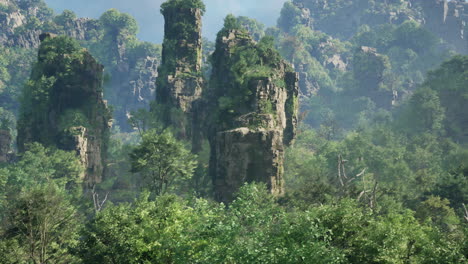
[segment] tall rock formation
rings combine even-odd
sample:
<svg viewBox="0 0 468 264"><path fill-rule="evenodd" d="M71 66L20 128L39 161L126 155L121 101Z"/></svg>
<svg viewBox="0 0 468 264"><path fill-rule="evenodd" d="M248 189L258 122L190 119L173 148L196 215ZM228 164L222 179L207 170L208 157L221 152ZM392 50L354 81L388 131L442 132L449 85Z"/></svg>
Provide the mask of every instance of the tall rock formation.
<svg viewBox="0 0 468 264"><path fill-rule="evenodd" d="M110 9L103 14L99 20L100 25L103 32L101 36L102 42L98 45L94 45L92 51L97 54L99 59L106 67L106 72L110 77L105 86L105 97L113 108L113 116L122 131L132 131L133 129L129 124L128 119L133 111L140 109L150 109L150 104L154 99L156 87L157 69L160 63L160 46L146 42L140 42L136 41L136 35L138 28L136 20L128 14L122 13L115 9Z"/></svg>
<svg viewBox="0 0 468 264"><path fill-rule="evenodd" d="M110 113L102 96L102 84L103 66L97 63L93 57L74 40L67 37L56 37L51 34L42 34L40 38L42 42L38 54L38 61L34 67L30 80L23 93L22 103L18 125L18 146L20 151L25 150L25 144L32 142L38 142L46 146L52 146L65 150L72 150L76 151L86 169L84 179L88 184L99 183L102 179L105 163L110 121Z"/></svg>
<svg viewBox="0 0 468 264"><path fill-rule="evenodd" d="M213 180L216 200L229 203L234 197L235 192L246 182L265 182L273 194L280 195L284 192L283 173L284 147L294 140L297 124L298 102L298 76L288 64L282 60L280 56L273 47L273 39L263 38L258 45L253 41L247 32L235 26L235 18L228 17L225 24L225 28L219 33L213 58L213 71L207 96L209 103L214 104L210 110L210 124L209 138L211 149L210 170Z"/></svg>
<svg viewBox="0 0 468 264"><path fill-rule="evenodd" d="M29 64L33 59L40 44L39 35L43 32L51 32L58 35L64 35L80 41L98 60L106 66L106 75L110 76L105 87L105 97L113 108L113 116L122 131L132 131L133 129L128 122L131 112L142 108L149 109L150 103L154 100L156 85L157 69L160 63L160 49L159 45L136 41L137 25L135 19L128 15L112 9L104 13L100 19L78 18L73 12L65 10L61 15L55 15L42 0L0 0L0 45L12 52L20 52L21 63L29 66L18 65L18 60L11 66L13 76L19 76L17 83L26 78L30 71Z"/></svg>
<svg viewBox="0 0 468 264"><path fill-rule="evenodd" d="M162 63L158 70L159 75L157 81L157 93L156 100L158 104L163 106L162 119L166 126L173 126L179 129L179 135L183 138L191 138L192 117L193 113L192 110L194 102L201 98L204 83L202 71L202 38L201 31L204 8L203 4L199 2L201 8L197 8L197 4L192 3L192 6L186 6L183 1L169 0L161 5L161 11L165 19L165 34L162 53Z"/></svg>

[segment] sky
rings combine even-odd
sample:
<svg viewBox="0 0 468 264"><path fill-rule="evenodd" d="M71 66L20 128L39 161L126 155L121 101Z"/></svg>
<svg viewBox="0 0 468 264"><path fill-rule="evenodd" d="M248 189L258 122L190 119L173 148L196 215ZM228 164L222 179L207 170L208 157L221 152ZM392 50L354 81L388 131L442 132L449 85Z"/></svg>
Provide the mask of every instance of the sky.
<svg viewBox="0 0 468 264"><path fill-rule="evenodd" d="M80 17L85 17L98 18L102 13L111 8L115 8L122 12L128 13L135 17L138 22L140 30L138 35L141 40L157 43L161 43L163 36L163 18L159 11L161 3L165 0L44 0L48 5L55 10L56 13L61 13L65 8L74 11ZM286 0L204 0L206 7L206 11L203 21L203 35L209 39L214 40L216 34L222 27L224 17L231 13L237 16L248 16L256 19L268 26L275 26L279 15L281 8Z"/></svg>

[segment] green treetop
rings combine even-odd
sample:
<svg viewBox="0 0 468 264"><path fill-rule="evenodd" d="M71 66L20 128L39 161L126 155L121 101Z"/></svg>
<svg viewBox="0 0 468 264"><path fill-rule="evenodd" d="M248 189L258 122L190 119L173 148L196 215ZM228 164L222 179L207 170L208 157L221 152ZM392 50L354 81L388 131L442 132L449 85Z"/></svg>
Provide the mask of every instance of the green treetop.
<svg viewBox="0 0 468 264"><path fill-rule="evenodd" d="M197 8L201 10L202 11L202 15L205 13L206 9L205 4L200 0L168 0L161 5L161 13L164 13L166 9L177 8Z"/></svg>

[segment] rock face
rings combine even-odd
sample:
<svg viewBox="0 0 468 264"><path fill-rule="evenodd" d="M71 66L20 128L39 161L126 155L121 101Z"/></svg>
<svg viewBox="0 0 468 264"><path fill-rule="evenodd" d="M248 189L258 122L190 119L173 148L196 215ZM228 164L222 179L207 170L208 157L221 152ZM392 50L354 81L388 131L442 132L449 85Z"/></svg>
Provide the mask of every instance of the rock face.
<svg viewBox="0 0 468 264"><path fill-rule="evenodd" d="M105 163L110 123L110 113L102 96L102 84L103 66L97 63L95 59L85 50L79 47L78 43L67 37L55 37L50 34L44 34L39 38L43 41L39 50L38 61L31 75L30 83L25 89L23 96L25 100L18 123L18 145L20 151L24 150L25 144L31 142L38 142L47 146L52 146L65 150L76 151L86 169L84 179L89 184L99 183L102 179Z"/></svg>
<svg viewBox="0 0 468 264"><path fill-rule="evenodd" d="M0 163L3 163L8 161L9 151L10 151L10 147L12 140L10 133L8 130L0 130Z"/></svg>
<svg viewBox="0 0 468 264"><path fill-rule="evenodd" d="M194 102L201 98L204 82L202 75L202 45L201 24L202 11L197 8L182 8L175 6L163 8L162 13L165 19L165 37L163 45L162 58L162 63L158 70L159 74L157 82L157 95L156 99L157 103L165 107L163 120L166 126L175 126L180 128L180 136L187 138L191 138L192 109ZM184 118L180 119L180 114L174 113L174 109L182 111Z"/></svg>
<svg viewBox="0 0 468 264"><path fill-rule="evenodd" d="M468 54L468 3L463 1L432 0L412 0L413 6L419 6L422 8L424 15L424 24L427 29L439 37L443 39L457 51L462 54Z"/></svg>
<svg viewBox="0 0 468 264"><path fill-rule="evenodd" d="M409 20L414 20L423 24L426 29L442 39L450 45L458 52L462 54L468 54L468 3L464 1L432 0L398 0L376 1L365 0L363 1L321 0L293 0L293 4L302 11L300 18L303 24L309 26L341 39L348 39L355 35L358 31L360 26L364 25L375 26L389 23L398 25Z"/></svg>
<svg viewBox="0 0 468 264"><path fill-rule="evenodd" d="M29 24L32 17L37 18L40 23L45 23L52 19L52 18L46 11L45 7L42 2L24 1L18 1L2 0L1 4L10 8L8 11L0 11L0 44L9 47L24 48L29 49L34 48L38 48L40 44L39 36L42 32L36 27L31 27ZM73 38L78 40L87 41L94 37L93 33L99 29L99 25L97 20L86 18L78 18L61 25L63 28L63 32L56 32Z"/></svg>
<svg viewBox="0 0 468 264"><path fill-rule="evenodd" d="M155 96L157 71L160 61L160 52L141 52L140 48L133 49L125 46L124 35L129 33L119 34L110 42L104 43L105 27L99 20L86 18L78 18L67 16L53 16L42 1L30 0L19 1L1 0L0 4L9 7L4 10L0 9L0 45L17 49L37 50L41 42L38 36L45 30L60 35L64 35L80 41L86 46L96 47L95 43L100 41L111 47L104 53L98 49L94 55L113 57L107 58L98 57L100 61L106 64L107 74L112 77L106 84L106 91L105 96L113 107L113 116L122 131L130 131L134 129L127 123L132 111L143 108L148 109ZM143 47L149 43L137 43ZM31 23L36 19L40 22L37 24Z"/></svg>
<svg viewBox="0 0 468 264"><path fill-rule="evenodd" d="M292 142L296 132L298 107L298 76L288 64L284 62L272 47L266 49L255 43L244 31L234 30L228 30L218 36L216 50L213 56L213 72L208 93L210 102L218 102L214 109L210 111L212 123L210 127L209 138L211 149L210 170L213 180L216 200L229 203L234 197L235 192L246 182L265 182L273 194L280 195L284 193L283 174L284 147ZM252 61L243 68L237 68L240 62L248 53L254 56L259 55L259 61ZM263 70L263 73L252 74L255 69ZM242 80L237 80L240 75Z"/></svg>
<svg viewBox="0 0 468 264"><path fill-rule="evenodd" d="M106 97L113 108L113 117L122 131L129 131L133 130L128 121L131 116L131 112L140 109L149 109L151 103L154 99L156 88L156 80L158 75L157 68L160 63L160 58L149 56L140 58L136 61L128 61L126 53L123 53L123 58L114 69L110 70L111 79L106 85Z"/></svg>
<svg viewBox="0 0 468 264"><path fill-rule="evenodd" d="M390 23L391 24L400 24L409 19L416 20L420 19L418 11L411 10L409 1L405 0L397 0L377 1L365 0L361 1L341 0L293 0L293 4L302 10L306 9L310 10L312 24L314 28L341 39L349 39L357 32L360 26L365 24L371 26Z"/></svg>

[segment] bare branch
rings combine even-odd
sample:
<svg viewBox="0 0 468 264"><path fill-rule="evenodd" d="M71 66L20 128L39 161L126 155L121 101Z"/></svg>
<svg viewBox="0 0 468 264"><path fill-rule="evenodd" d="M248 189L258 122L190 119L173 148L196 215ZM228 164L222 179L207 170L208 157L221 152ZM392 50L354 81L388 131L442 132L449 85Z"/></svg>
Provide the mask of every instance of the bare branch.
<svg viewBox="0 0 468 264"><path fill-rule="evenodd" d="M109 192L107 192L103 200L101 201L100 202L99 195L95 190L95 185L93 185L92 192L94 207L94 208L96 212L100 212L102 209L108 198Z"/></svg>
<svg viewBox="0 0 468 264"><path fill-rule="evenodd" d="M365 174L365 173L367 169L368 168L364 168L357 176L356 174L356 178L360 177Z"/></svg>

